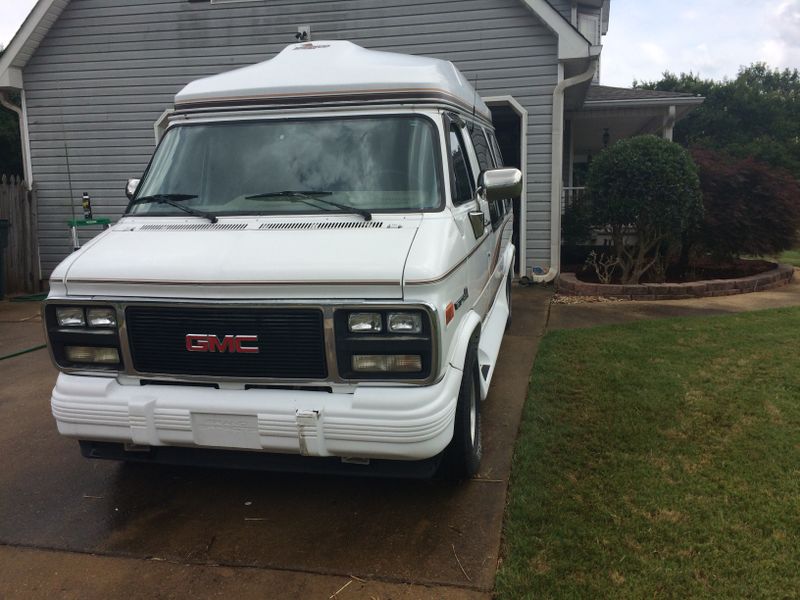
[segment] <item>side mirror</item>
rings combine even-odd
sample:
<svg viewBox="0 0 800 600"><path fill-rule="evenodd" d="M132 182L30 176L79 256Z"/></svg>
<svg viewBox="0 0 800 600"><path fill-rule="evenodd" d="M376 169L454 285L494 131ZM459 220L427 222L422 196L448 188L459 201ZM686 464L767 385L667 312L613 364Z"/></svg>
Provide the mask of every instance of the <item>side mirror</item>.
<svg viewBox="0 0 800 600"><path fill-rule="evenodd" d="M522 190L522 174L520 170L515 168L500 168L483 171L480 175L478 182L479 189L481 190L489 202L515 197L520 195Z"/></svg>
<svg viewBox="0 0 800 600"><path fill-rule="evenodd" d="M133 199L140 182L140 179L136 178L128 179L126 186L126 195L129 200Z"/></svg>

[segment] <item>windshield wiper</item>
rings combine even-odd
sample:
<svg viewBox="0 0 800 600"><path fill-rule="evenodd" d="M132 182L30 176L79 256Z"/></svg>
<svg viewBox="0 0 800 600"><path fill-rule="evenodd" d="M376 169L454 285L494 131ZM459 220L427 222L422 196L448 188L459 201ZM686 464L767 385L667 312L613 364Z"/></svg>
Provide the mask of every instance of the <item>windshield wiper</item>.
<svg viewBox="0 0 800 600"><path fill-rule="evenodd" d="M291 190L269 192L245 196L245 199L255 199L288 198L303 202L312 206L309 201L315 201L332 206L341 210L359 215L363 217L365 221L372 221L372 214L368 210L344 204L322 197L332 195L332 191L321 191L311 190L307 191Z"/></svg>
<svg viewBox="0 0 800 600"><path fill-rule="evenodd" d="M215 215L204 211L179 204L179 202L193 199L199 196L191 194L176 194L155 194L136 198L131 202L131 206L138 204L151 203L166 204L176 208L188 214L199 217L208 219L212 223L217 223L218 219Z"/></svg>

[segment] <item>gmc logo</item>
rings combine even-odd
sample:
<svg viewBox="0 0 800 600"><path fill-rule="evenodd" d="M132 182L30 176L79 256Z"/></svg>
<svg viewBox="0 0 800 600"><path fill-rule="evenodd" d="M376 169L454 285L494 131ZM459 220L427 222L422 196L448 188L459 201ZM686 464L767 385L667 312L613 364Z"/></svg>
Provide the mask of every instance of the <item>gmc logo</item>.
<svg viewBox="0 0 800 600"><path fill-rule="evenodd" d="M211 334L187 334L185 338L186 350L190 352L253 353L259 353L260 351L257 345L258 340L258 336L254 335L226 335L221 340L218 336Z"/></svg>

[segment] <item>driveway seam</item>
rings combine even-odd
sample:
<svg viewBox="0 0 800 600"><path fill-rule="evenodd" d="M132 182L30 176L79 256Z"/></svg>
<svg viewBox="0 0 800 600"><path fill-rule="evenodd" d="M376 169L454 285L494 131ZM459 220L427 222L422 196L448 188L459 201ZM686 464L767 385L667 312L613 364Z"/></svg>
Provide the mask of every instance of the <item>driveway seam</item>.
<svg viewBox="0 0 800 600"><path fill-rule="evenodd" d="M493 587L446 582L426 581L413 581L395 577L356 573L344 573L332 571L285 567L265 565L252 565L237 563L223 562L183 561L152 556L145 557L121 552L95 551L61 548L44 545L34 545L9 542L0 540L0 546L12 548L47 551L51 552L133 560L144 562L158 562L187 567L212 567L295 573L333 577L356 577L370 581L393 584L403 584L433 588L440 587L492 593Z"/></svg>

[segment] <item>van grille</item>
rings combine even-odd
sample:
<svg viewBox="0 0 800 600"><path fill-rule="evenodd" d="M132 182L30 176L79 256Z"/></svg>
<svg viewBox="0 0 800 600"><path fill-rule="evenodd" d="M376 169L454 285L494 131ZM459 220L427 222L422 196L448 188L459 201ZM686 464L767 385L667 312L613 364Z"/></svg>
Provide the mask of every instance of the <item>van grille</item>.
<svg viewBox="0 0 800 600"><path fill-rule="evenodd" d="M269 378L322 380L327 378L322 311L317 309L189 308L155 307L127 307L126 312L127 330L134 367L138 372L154 374L199 375L239 378ZM227 336L247 335L259 337L257 343L248 342L247 346L258 346L259 353L237 353L225 351L207 352L191 352L187 350L186 337L189 333L215 336L221 341Z"/></svg>

